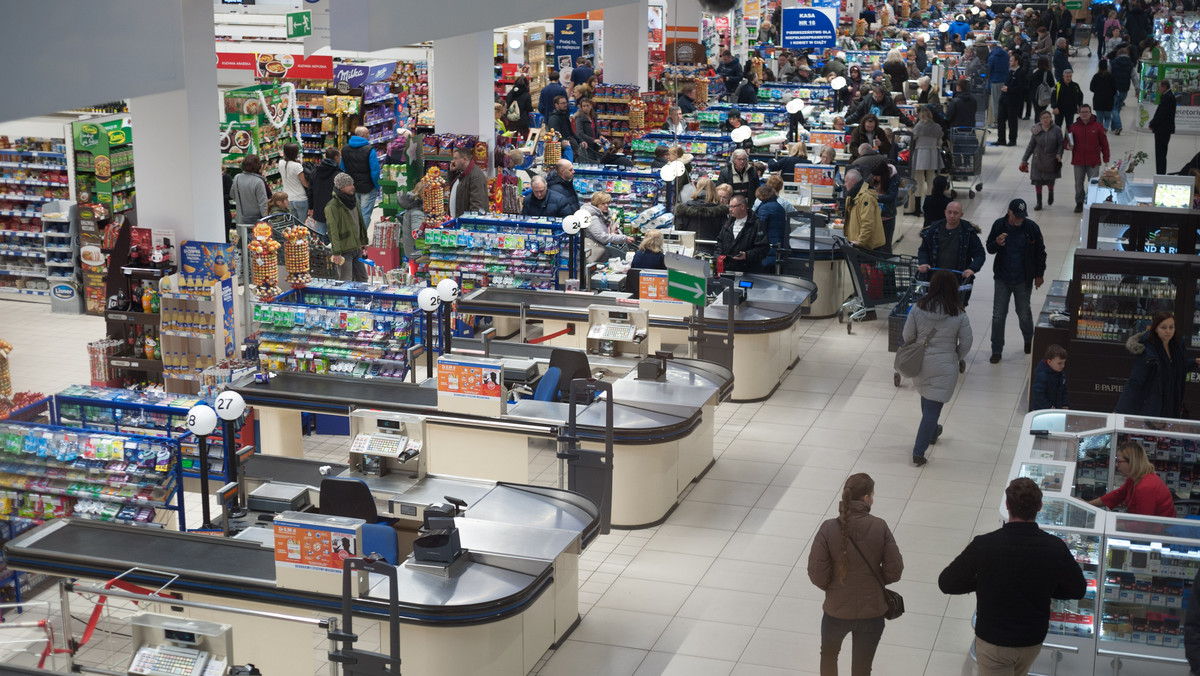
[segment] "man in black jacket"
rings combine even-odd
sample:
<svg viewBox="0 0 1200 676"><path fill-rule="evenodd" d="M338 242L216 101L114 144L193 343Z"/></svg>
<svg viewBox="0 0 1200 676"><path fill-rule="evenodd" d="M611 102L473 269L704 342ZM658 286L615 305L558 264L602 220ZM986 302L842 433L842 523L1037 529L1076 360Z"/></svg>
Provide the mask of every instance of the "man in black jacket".
<svg viewBox="0 0 1200 676"><path fill-rule="evenodd" d="M1158 83L1159 102L1154 114L1148 125L1154 134L1155 148L1156 174L1167 174L1167 161L1168 145L1170 138L1175 132L1176 100L1169 80L1164 79Z"/></svg>
<svg viewBox="0 0 1200 676"><path fill-rule="evenodd" d="M729 208L730 214L728 220L718 235L715 253L718 258L724 256L724 271L743 271L756 272L762 269L761 263L771 250L766 229L758 222L754 213L750 210L748 200L742 194L735 194L730 200Z"/></svg>
<svg viewBox="0 0 1200 676"><path fill-rule="evenodd" d="M1039 653L1048 631L1052 599L1081 599L1088 589L1081 569L1064 541L1041 530L1036 522L1036 516L1042 505L1042 492L1035 482L1027 478L1016 478L1005 490L1009 520L1001 529L976 537L939 576L939 588L946 594L976 593L975 654L981 673L1026 674Z"/></svg>
<svg viewBox="0 0 1200 676"><path fill-rule="evenodd" d="M531 195L525 199L521 214L527 216L560 218L571 214L569 202L560 193L549 190L545 179L540 176L536 176L531 179Z"/></svg>
<svg viewBox="0 0 1200 676"><path fill-rule="evenodd" d="M730 99L743 79L743 69L739 61L734 57L730 51L726 49L721 52L720 57L721 63L717 69L717 73L723 80L726 91Z"/></svg>
<svg viewBox="0 0 1200 676"><path fill-rule="evenodd" d="M574 134L571 122L568 102L565 96L555 96L553 103L553 109L546 121L547 129L558 132L564 144L569 144L574 152L578 142Z"/></svg>
<svg viewBox="0 0 1200 676"><path fill-rule="evenodd" d="M1135 70L1135 65L1129 54L1129 47L1119 47L1110 62L1110 68L1116 88L1116 93L1112 111L1112 123L1111 127L1115 135L1120 135L1123 127L1121 116L1121 111L1131 86Z"/></svg>
<svg viewBox="0 0 1200 676"><path fill-rule="evenodd" d="M316 229L324 235L327 231L325 220L325 206L333 196L333 179L340 171L339 167L341 155L340 151L334 147L326 148L322 161L313 169L311 187L312 197L310 202L313 212L313 219Z"/></svg>
<svg viewBox="0 0 1200 676"><path fill-rule="evenodd" d="M572 214L580 209L580 201L573 184L574 170L573 164L564 158L557 163L555 172L547 177L547 183L548 189L560 195L566 202L568 206L567 214Z"/></svg>
<svg viewBox="0 0 1200 676"><path fill-rule="evenodd" d="M1027 207L1024 199L1010 200L1006 215L995 221L984 245L988 253L994 254L994 299L991 332L992 353L989 361L993 364L1000 362L1005 336L1005 327L1010 295L1013 300L1024 341L1024 353L1030 355L1034 329L1030 304L1032 289L1042 286L1047 257L1044 239L1038 225L1027 217Z"/></svg>
<svg viewBox="0 0 1200 676"><path fill-rule="evenodd" d="M945 207L945 217L934 222L919 233L921 241L918 252L918 271L924 274L935 268L959 271L961 281L971 279L982 270L986 257L985 249L980 237L981 229L963 218L963 207L958 201L952 201ZM971 291L962 294L964 307L968 304Z"/></svg>
<svg viewBox="0 0 1200 676"><path fill-rule="evenodd" d="M955 94L947 106L945 117L950 128L975 127L977 119L977 104L974 98L968 93L969 81L964 78L958 81Z"/></svg>

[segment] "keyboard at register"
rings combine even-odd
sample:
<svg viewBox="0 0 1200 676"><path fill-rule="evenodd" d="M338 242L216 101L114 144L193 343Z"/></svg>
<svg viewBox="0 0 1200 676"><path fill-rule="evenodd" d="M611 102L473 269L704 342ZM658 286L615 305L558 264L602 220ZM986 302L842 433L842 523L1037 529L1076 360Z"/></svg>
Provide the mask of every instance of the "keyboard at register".
<svg viewBox="0 0 1200 676"><path fill-rule="evenodd" d="M146 646L139 649L127 673L149 676L201 676L212 671L205 668L209 663L208 652L185 648L165 646ZM219 674L223 669L223 663L220 670Z"/></svg>
<svg viewBox="0 0 1200 676"><path fill-rule="evenodd" d="M589 330L588 339L604 340L608 340L620 342L632 342L635 337L636 327L632 325L622 324L593 325Z"/></svg>

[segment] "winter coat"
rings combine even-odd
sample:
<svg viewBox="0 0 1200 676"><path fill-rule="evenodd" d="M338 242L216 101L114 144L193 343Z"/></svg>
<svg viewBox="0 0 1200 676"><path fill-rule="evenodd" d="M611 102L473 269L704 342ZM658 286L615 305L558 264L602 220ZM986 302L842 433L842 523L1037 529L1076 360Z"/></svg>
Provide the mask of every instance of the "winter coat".
<svg viewBox="0 0 1200 676"><path fill-rule="evenodd" d="M851 525L845 540L840 522L837 518L829 519L822 523L812 544L807 566L809 580L825 593L823 611L833 617L846 620L879 618L887 612L887 606L876 573L886 585L899 581L903 571L903 559L892 532L884 520L870 514L870 507L863 501L850 502L848 518ZM839 564L845 562L845 577L839 581Z"/></svg>
<svg viewBox="0 0 1200 676"><path fill-rule="evenodd" d="M958 240L957 262L952 269L963 271L970 269L977 275L982 269L987 255L980 237L981 231L978 227L966 220L960 220L959 228L963 230ZM945 227L945 218L939 218L919 233L921 241L918 252L918 264L937 267L940 256L939 236Z"/></svg>
<svg viewBox="0 0 1200 676"><path fill-rule="evenodd" d="M694 199L677 205L674 212L674 227L679 230L696 232L695 239L713 241L717 240L718 236L728 217L729 211L728 206L721 204L710 204L702 200Z"/></svg>
<svg viewBox="0 0 1200 676"><path fill-rule="evenodd" d="M577 113L574 118L574 131L578 146L575 150L577 157L581 160L590 160L597 157L596 128L594 120L589 116ZM583 143L587 143L587 149L583 148Z"/></svg>
<svg viewBox="0 0 1200 676"><path fill-rule="evenodd" d="M247 172L242 172L233 178L231 189L231 194L235 203L237 224L253 224L267 214L268 193L265 181L261 175Z"/></svg>
<svg viewBox="0 0 1200 676"><path fill-rule="evenodd" d="M568 214L578 211L580 207L579 199L572 183L562 178L556 171L548 175L547 182L548 189L557 193L565 200L568 206Z"/></svg>
<svg viewBox="0 0 1200 676"><path fill-rule="evenodd" d="M1072 69L1066 51L1056 47L1053 56L1052 63L1056 80L1061 82L1063 78L1063 72L1068 69Z"/></svg>
<svg viewBox="0 0 1200 676"><path fill-rule="evenodd" d="M789 233L787 213L783 205L777 199L773 198L760 204L756 210L757 219L767 233L768 241L771 246L780 249L789 249Z"/></svg>
<svg viewBox="0 0 1200 676"><path fill-rule="evenodd" d="M859 145L870 142L866 131L862 125L858 125L851 134L848 149L850 156L852 162L859 158ZM877 125L872 137L875 142L875 147L879 154L885 158L889 156L893 145L882 128Z"/></svg>
<svg viewBox="0 0 1200 676"><path fill-rule="evenodd" d="M607 252L606 245L626 244L627 240L626 236L618 232L610 232L612 225L611 213L605 214L597 207L589 203L581 207L591 215L583 232L587 262L592 263L604 260Z"/></svg>
<svg viewBox="0 0 1200 676"><path fill-rule="evenodd" d="M538 112L546 119L554 109L553 102L557 96L563 96L569 98L567 91L559 82L555 81L548 84L540 90L538 105Z"/></svg>
<svg viewBox="0 0 1200 676"><path fill-rule="evenodd" d="M368 240L366 227L363 223L360 211L355 207L347 207L335 194L327 203L325 210L325 221L328 227L327 232L330 240L332 254L339 255L351 254L368 245Z"/></svg>
<svg viewBox="0 0 1200 676"><path fill-rule="evenodd" d="M743 68L737 58L733 58L728 64L722 62L717 67L717 75L723 79L726 91L732 94L740 83L743 77Z"/></svg>
<svg viewBox="0 0 1200 676"><path fill-rule="evenodd" d="M313 219L323 222L325 207L332 196L333 186L333 179L340 170L337 162L323 158L321 162L314 168L311 180L311 189L313 196L313 200L310 206L313 212Z"/></svg>
<svg viewBox="0 0 1200 676"><path fill-rule="evenodd" d="M1148 126L1156 136L1160 134L1175 134L1176 98L1173 91L1169 90L1161 96L1157 107L1153 116Z"/></svg>
<svg viewBox="0 0 1200 676"><path fill-rule="evenodd" d="M397 205L404 210L399 219L401 226L399 235L400 243L403 247L405 256L411 259L416 258L417 253L413 234L420 229L425 219L422 197L417 193L411 193L401 192L397 198Z"/></svg>
<svg viewBox="0 0 1200 676"><path fill-rule="evenodd" d="M570 75L570 80L574 86L578 86L586 83L594 74L594 69L587 66L578 66L573 68Z"/></svg>
<svg viewBox="0 0 1200 676"><path fill-rule="evenodd" d="M949 188L949 178L945 175L937 175L934 180L931 194L927 195L922 204L922 208L924 219L923 227L927 228L934 223L943 219L946 208L952 200L946 194Z"/></svg>
<svg viewBox="0 0 1200 676"><path fill-rule="evenodd" d="M1035 370L1030 392L1029 407L1030 411L1052 408L1061 409L1069 407L1068 394L1065 371L1056 371L1049 366L1046 361L1042 359L1038 364Z"/></svg>
<svg viewBox="0 0 1200 676"><path fill-rule="evenodd" d="M942 108L942 103L936 87L932 86L927 90L918 90L917 101L917 105L929 105L934 106L939 112Z"/></svg>
<svg viewBox="0 0 1200 676"><path fill-rule="evenodd" d="M545 217L560 218L574 213L567 200L561 193L547 189L545 197L539 200L532 193L526 197L520 214L533 217Z"/></svg>
<svg viewBox="0 0 1200 676"><path fill-rule="evenodd" d="M1072 165L1079 166L1098 166L1109 161L1110 153L1106 134L1102 125L1097 118L1093 116L1086 125L1080 119L1070 126L1068 132L1072 146Z"/></svg>
<svg viewBox="0 0 1200 676"><path fill-rule="evenodd" d="M738 271L761 272L762 261L770 254L770 246L766 230L758 221L754 211L749 211L743 229L735 236L733 230L734 219L730 216L720 231L717 240L717 245L714 252L717 257L725 256L725 270L730 271ZM745 260L732 260L731 257L743 252L747 255Z"/></svg>
<svg viewBox="0 0 1200 676"><path fill-rule="evenodd" d="M1096 112L1111 112L1114 107L1116 92L1116 84L1110 71L1100 71L1094 75L1089 85L1089 89L1093 96L1092 107Z"/></svg>
<svg viewBox="0 0 1200 676"><path fill-rule="evenodd" d="M1059 125L1053 125L1046 131L1039 122L1031 127L1031 135L1026 149L1022 157L1022 162L1030 162L1029 169L1032 183L1051 183L1061 176L1061 168L1059 164L1062 155L1064 144L1064 137Z"/></svg>
<svg viewBox="0 0 1200 676"><path fill-rule="evenodd" d="M686 115L695 113L696 109L695 102L682 93L677 98L676 105L678 105L682 114Z"/></svg>
<svg viewBox="0 0 1200 676"><path fill-rule="evenodd" d="M1078 83L1074 81L1067 83L1060 81L1055 87L1050 108L1057 111L1068 119L1075 115L1080 106L1084 104L1084 96L1081 88Z"/></svg>
<svg viewBox="0 0 1200 676"><path fill-rule="evenodd" d="M504 115L504 121L508 130L517 130L523 135L528 132L530 116L533 108L530 92L527 88L513 86L506 95L504 103L506 111ZM520 116L515 122L507 119L507 111L512 102L516 102Z"/></svg>
<svg viewBox="0 0 1200 676"><path fill-rule="evenodd" d="M757 97L758 87L748 81L741 83L735 91L735 99L738 104L745 104L752 105L757 103Z"/></svg>
<svg viewBox="0 0 1200 676"><path fill-rule="evenodd" d="M874 250L886 245L886 237L882 222L882 217L875 191L869 187L865 179L856 188L855 194L847 198L847 217L845 221L844 233L847 240L858 243L861 248Z"/></svg>
<svg viewBox="0 0 1200 676"><path fill-rule="evenodd" d="M455 204L452 205L454 214L459 215L469 212L488 212L489 206L487 179L482 169L472 164L465 176L460 176L455 172L450 172L447 177L446 192L450 194L456 178L459 184L455 196Z"/></svg>
<svg viewBox="0 0 1200 676"><path fill-rule="evenodd" d="M908 120L907 116L903 115L891 96L885 94L883 100L879 102L875 101L873 93L868 90L864 94L862 101L846 118L846 124L854 124L859 122L865 115L873 113L878 117L898 117L907 124L912 124Z"/></svg>
<svg viewBox="0 0 1200 676"><path fill-rule="evenodd" d="M1053 97L1053 91L1055 88L1056 82L1051 71L1038 68L1031 71L1029 78L1027 94L1031 103L1037 105L1038 88L1044 83L1051 91L1051 100L1046 104L1052 103Z"/></svg>
<svg viewBox="0 0 1200 676"><path fill-rule="evenodd" d="M1171 340L1169 360L1161 340L1147 330L1130 337L1126 342L1126 349L1137 358L1115 408L1115 413L1173 418L1181 418L1186 374L1197 369L1194 362L1187 357L1179 340Z"/></svg>
<svg viewBox="0 0 1200 676"><path fill-rule="evenodd" d="M785 182L790 182L794 179L796 165L809 164L808 158L802 155L798 156L786 156L769 160L767 164L769 172L777 172Z"/></svg>
<svg viewBox="0 0 1200 676"><path fill-rule="evenodd" d="M904 86L908 78L908 69L906 65L902 60L898 62L885 62L883 69L890 80L890 91L894 93L904 91Z"/></svg>
<svg viewBox="0 0 1200 676"><path fill-rule="evenodd" d="M573 151L576 148L578 140L573 131L569 112L554 110L546 119L545 127L549 130L556 131L561 137L562 141L570 143Z"/></svg>
<svg viewBox="0 0 1200 676"><path fill-rule="evenodd" d="M946 119L950 128L975 127L977 120L977 104L973 96L966 92L956 92L946 109Z"/></svg>
<svg viewBox="0 0 1200 676"><path fill-rule="evenodd" d="M1000 105L1012 108L1018 107L1022 105L1026 99L1029 75L1029 71L1027 66L1020 66L1015 70L1011 70L1005 83L1006 91L1002 92L1000 99Z"/></svg>
<svg viewBox="0 0 1200 676"><path fill-rule="evenodd" d="M1135 64L1129 55L1119 55L1110 61L1110 69L1115 85L1117 91L1122 92L1128 92L1132 83L1135 69Z"/></svg>
<svg viewBox="0 0 1200 676"><path fill-rule="evenodd" d="M1039 227L1033 220L1027 218L1023 220L1022 229L1027 240L1021 272L1019 276L1023 281L1030 281L1044 276L1046 265L1046 257L1045 242ZM1006 257L998 254L1002 248L996 244L997 237L1007 229L1007 216L1002 216L994 222L985 243L986 252L993 254L993 270L996 278L1004 278L1009 271L1005 270Z"/></svg>
<svg viewBox="0 0 1200 676"><path fill-rule="evenodd" d="M1034 48L1034 53L1040 56L1051 56L1055 48L1054 44L1054 40L1048 31L1045 33L1039 33L1036 44Z"/></svg>
<svg viewBox="0 0 1200 676"><path fill-rule="evenodd" d="M369 140L358 136L352 136L341 152L341 167L354 181L356 192L362 194L369 193L378 188L381 169L379 158Z"/></svg>
<svg viewBox="0 0 1200 676"><path fill-rule="evenodd" d="M948 402L953 394L959 377L959 361L964 360L970 350L973 340L970 323L964 310L953 317L941 312L929 312L914 304L910 310L902 331L903 344L928 341L920 372L914 380L914 386L922 398L943 403ZM936 332L930 339L929 334L935 328Z"/></svg>
<svg viewBox="0 0 1200 676"><path fill-rule="evenodd" d="M1008 78L1010 70L1009 63L1009 56L1006 50L1001 47L997 46L989 54L986 64L986 72L988 79L991 84L1000 84L1005 82Z"/></svg>
<svg viewBox="0 0 1200 676"><path fill-rule="evenodd" d="M745 169L742 173L735 172L732 157L721 170L716 181L718 185L725 183L733 186L733 194L740 194L745 197L748 205L753 204L755 197L755 193L761 182L753 162L748 161Z"/></svg>
<svg viewBox="0 0 1200 676"><path fill-rule="evenodd" d="M913 142L909 160L912 171L927 170L939 171L944 168L940 151L942 143L943 131L942 127L935 122L918 122L912 130Z"/></svg>

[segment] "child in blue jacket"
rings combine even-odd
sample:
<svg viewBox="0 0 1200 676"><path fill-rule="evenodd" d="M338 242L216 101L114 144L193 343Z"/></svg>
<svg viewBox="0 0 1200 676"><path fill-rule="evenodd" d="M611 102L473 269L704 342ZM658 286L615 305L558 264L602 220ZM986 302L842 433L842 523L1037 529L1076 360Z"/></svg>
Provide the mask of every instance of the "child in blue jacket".
<svg viewBox="0 0 1200 676"><path fill-rule="evenodd" d="M1029 410L1052 409L1069 409L1065 369L1067 357L1067 351L1062 347L1056 344L1051 344L1047 349L1043 360L1037 365L1033 379L1030 396Z"/></svg>

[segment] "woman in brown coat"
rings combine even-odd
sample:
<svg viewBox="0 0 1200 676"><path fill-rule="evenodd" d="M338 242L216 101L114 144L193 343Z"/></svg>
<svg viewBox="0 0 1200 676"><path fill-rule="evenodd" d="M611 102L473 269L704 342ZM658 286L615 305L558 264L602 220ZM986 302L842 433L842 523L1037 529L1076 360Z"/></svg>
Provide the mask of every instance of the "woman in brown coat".
<svg viewBox="0 0 1200 676"><path fill-rule="evenodd" d="M892 533L884 520L869 514L873 502L874 482L865 472L849 476L843 489L838 518L825 521L818 530L808 561L808 575L813 584L825 592L822 624L820 672L822 676L836 676L838 656L845 635L853 633L852 676L869 676L871 665L884 628L887 604L875 574L880 575L886 585L901 579L903 560Z"/></svg>

